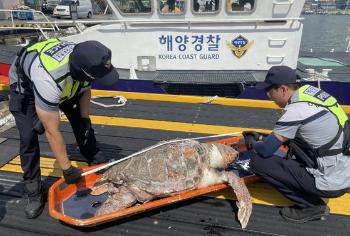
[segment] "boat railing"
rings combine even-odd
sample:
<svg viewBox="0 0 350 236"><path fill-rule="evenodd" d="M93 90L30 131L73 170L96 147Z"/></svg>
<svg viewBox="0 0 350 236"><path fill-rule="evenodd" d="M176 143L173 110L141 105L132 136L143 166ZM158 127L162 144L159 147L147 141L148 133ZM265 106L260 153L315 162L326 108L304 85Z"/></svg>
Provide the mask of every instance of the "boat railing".
<svg viewBox="0 0 350 236"><path fill-rule="evenodd" d="M55 26L42 11L33 10L15 9L0 9L0 12L7 13L11 14L10 15L9 19L11 22L11 24L0 24L0 29L31 29L35 28L41 30L51 30L55 31L56 30ZM38 17L45 20L45 22L41 22L40 24L37 24L33 22L26 22L26 24L16 24L14 17L14 13L26 13L33 14L34 19L34 15L38 15ZM42 27L43 23L45 24L45 27Z"/></svg>
<svg viewBox="0 0 350 236"><path fill-rule="evenodd" d="M348 41L348 43L347 47L346 52L350 52L350 29L349 27L347 36L346 41Z"/></svg>
<svg viewBox="0 0 350 236"><path fill-rule="evenodd" d="M220 19L216 18L210 19L202 19L204 18L196 19L113 19L91 20L50 20L44 13L40 11L30 10L20 10L0 9L0 12L6 12L10 13L11 24L0 24L0 29L34 29L39 30L46 39L45 31L60 31L61 27L73 26L80 32L82 32L80 25L83 24L93 25L100 24L121 24L123 30L127 30L130 25L144 25L161 26L174 24L181 25L185 25L189 30L193 25L218 24L224 24L247 23L257 24L262 23L280 23L291 22L290 26L292 27L295 21L299 21L305 19L303 18L250 18ZM20 24L16 24L14 17L14 12L28 12L34 14L38 14L40 17L34 17L34 19ZM35 18L44 19L42 20L35 21Z"/></svg>
<svg viewBox="0 0 350 236"><path fill-rule="evenodd" d="M192 25L209 24L219 24L242 23L256 23L256 24L264 22L277 23L282 22L293 21L291 22L302 20L305 18L251 18L247 19L175 19L166 19L162 20L156 19L125 19L115 20L111 19L103 20L75 20L53 21L50 22L59 29L59 26L70 24L73 25L80 23L81 24L120 24L124 26L124 30L128 28L128 25L135 24L159 25L174 24L182 24L186 25L190 29ZM47 24L47 22L37 21L31 23L33 24L40 25Z"/></svg>

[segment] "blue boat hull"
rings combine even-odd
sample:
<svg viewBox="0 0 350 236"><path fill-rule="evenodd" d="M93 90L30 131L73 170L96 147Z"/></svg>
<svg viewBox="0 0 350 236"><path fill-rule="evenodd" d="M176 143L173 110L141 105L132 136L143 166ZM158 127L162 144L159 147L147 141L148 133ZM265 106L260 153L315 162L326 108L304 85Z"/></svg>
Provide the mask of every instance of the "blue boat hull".
<svg viewBox="0 0 350 236"><path fill-rule="evenodd" d="M94 89L107 90L112 90L130 92L155 93L160 94L178 94L212 96L232 97L244 99L249 99L268 100L264 90L256 89L254 85L250 84L243 85L239 83L217 85L209 84L211 85L195 84L191 84L191 90L188 89L188 85L182 84L157 84L150 80L138 80L120 79L116 85L107 87L100 85L96 83L92 85ZM337 98L338 102L343 105L350 105L350 83L331 81L321 81L321 88L330 94ZM308 82L306 83L317 87L319 83L315 82ZM212 87L213 91L208 90ZM207 87L207 90L202 89Z"/></svg>

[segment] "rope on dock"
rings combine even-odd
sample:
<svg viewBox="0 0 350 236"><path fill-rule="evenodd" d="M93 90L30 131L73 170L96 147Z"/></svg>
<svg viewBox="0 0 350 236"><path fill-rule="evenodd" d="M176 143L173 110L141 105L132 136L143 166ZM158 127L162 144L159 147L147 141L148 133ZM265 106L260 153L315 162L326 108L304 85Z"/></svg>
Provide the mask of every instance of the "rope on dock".
<svg viewBox="0 0 350 236"><path fill-rule="evenodd" d="M121 96L102 96L99 95L91 97L91 103L93 103L93 104L107 108L114 107L120 107L126 105L127 99L125 97ZM92 100L97 98L112 98L116 100L116 103L114 104L105 104L101 102L93 101L95 100Z"/></svg>

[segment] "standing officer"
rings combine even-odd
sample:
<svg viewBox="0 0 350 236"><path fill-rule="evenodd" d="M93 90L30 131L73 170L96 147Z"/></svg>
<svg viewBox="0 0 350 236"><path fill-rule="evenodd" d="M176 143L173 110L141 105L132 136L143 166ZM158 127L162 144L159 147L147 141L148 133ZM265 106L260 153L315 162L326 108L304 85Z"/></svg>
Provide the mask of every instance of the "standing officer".
<svg viewBox="0 0 350 236"><path fill-rule="evenodd" d="M261 142L255 142L261 139L255 131L243 131L246 143L258 154L250 160L250 167L253 172L274 187L286 197L295 202L295 206L282 208L280 214L285 220L297 223L301 223L321 218L329 213L329 208L321 198L333 198L342 196L350 185L350 172L349 137L348 118L346 114L337 102L335 98L318 88L308 85L300 86L297 82L299 78L294 70L286 66L275 66L269 70L264 82L257 86L266 90L267 96L280 107L284 108L282 116L275 125L273 132ZM288 159L273 157L274 152L283 144L287 144L289 148Z"/></svg>
<svg viewBox="0 0 350 236"><path fill-rule="evenodd" d="M95 41L88 41L76 44L55 39L50 39L26 47L21 50L10 69L10 95L9 108L14 117L20 136L20 154L24 183L24 195L27 200L25 211L27 218L34 218L40 215L44 207L43 192L40 169L40 152L38 138L38 134L45 133L51 148L62 170L66 183L70 184L78 181L81 177L80 171L72 165L68 157L64 140L59 128L60 121L59 108L65 113L71 125L81 153L89 162L95 164L105 162L105 158L97 146L89 115L91 92L90 88L91 82L95 80L105 85L113 85L120 76L111 64L111 51L99 42Z"/></svg>

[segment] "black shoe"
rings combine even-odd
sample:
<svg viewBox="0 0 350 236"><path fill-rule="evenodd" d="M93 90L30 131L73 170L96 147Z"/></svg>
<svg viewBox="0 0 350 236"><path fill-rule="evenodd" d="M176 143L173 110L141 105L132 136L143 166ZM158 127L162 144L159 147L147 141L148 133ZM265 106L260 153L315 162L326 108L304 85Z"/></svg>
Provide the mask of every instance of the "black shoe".
<svg viewBox="0 0 350 236"><path fill-rule="evenodd" d="M28 219L32 219L38 217L43 211L45 203L44 202L43 190L42 185L40 180L35 180L31 181L25 181L25 193L24 197L26 201L25 212L25 214Z"/></svg>
<svg viewBox="0 0 350 236"><path fill-rule="evenodd" d="M280 211L281 216L287 221L295 223L304 223L313 220L324 220L325 215L329 215L330 211L329 207L326 205L319 205L321 206L317 206L308 208L302 208L295 206L282 208Z"/></svg>
<svg viewBox="0 0 350 236"><path fill-rule="evenodd" d="M105 163L109 161L109 160L104 154L102 151L98 151L93 157L92 161L91 162L92 165L95 165Z"/></svg>

